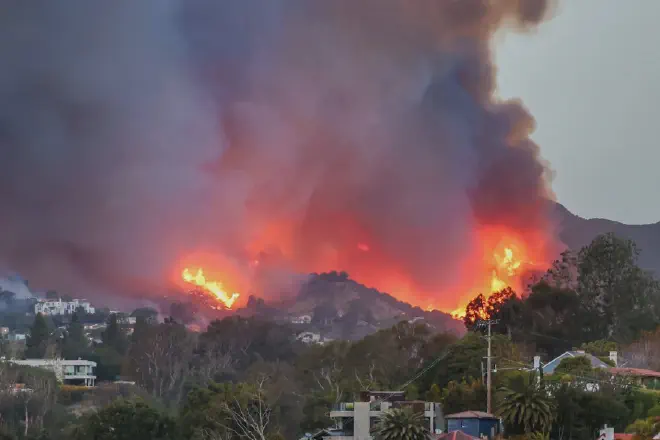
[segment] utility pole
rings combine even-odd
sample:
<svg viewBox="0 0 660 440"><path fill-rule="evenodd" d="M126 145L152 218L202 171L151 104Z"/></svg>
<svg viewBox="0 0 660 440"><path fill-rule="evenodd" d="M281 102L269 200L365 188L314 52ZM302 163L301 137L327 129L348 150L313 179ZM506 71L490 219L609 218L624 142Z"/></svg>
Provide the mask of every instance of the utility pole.
<svg viewBox="0 0 660 440"><path fill-rule="evenodd" d="M492 415L492 364L491 341L492 337L491 330L491 325L496 324L500 321L498 320L483 320L478 323L479 326L487 326L487 335L486 337L488 345L487 346L487 373L487 413Z"/></svg>

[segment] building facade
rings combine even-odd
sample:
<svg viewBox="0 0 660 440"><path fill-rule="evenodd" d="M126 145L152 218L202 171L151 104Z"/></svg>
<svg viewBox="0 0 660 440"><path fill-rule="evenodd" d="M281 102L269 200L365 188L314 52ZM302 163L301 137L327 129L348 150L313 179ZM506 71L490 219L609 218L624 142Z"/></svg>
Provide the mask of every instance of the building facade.
<svg viewBox="0 0 660 440"><path fill-rule="evenodd" d="M460 431L470 436L478 438L486 437L491 440L501 433L501 424L499 419L495 416L491 414L479 411L466 411L459 413L453 414L446 416L447 422L447 432L453 432Z"/></svg>
<svg viewBox="0 0 660 440"><path fill-rule="evenodd" d="M404 392L377 391L363 393L359 402L347 402L336 405L330 412L330 417L334 420L339 432L334 432L332 436L326 437L336 440L372 440L371 432L383 412L393 408L411 407L415 412L423 412L425 420L431 433L439 433L443 431L444 423L441 406L439 403L421 401L406 401Z"/></svg>
<svg viewBox="0 0 660 440"><path fill-rule="evenodd" d="M24 360L14 360L8 361L14 364L46 369L52 371L59 381L65 384L82 384L86 386L94 386L96 378L94 374L94 369L97 365L96 362L85 360L39 359L28 359Z"/></svg>
<svg viewBox="0 0 660 440"><path fill-rule="evenodd" d="M35 304L34 309L35 314L41 313L43 315L63 315L75 313L79 308L83 308L86 313L93 314L95 310L88 301L75 299L71 301L63 301L60 299L56 300L41 300Z"/></svg>

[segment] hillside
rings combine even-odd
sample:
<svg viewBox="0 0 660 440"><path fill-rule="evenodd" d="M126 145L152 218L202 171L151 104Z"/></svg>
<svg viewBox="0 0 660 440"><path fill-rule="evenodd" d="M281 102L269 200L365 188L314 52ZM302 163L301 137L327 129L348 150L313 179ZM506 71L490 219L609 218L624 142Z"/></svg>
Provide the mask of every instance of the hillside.
<svg viewBox="0 0 660 440"><path fill-rule="evenodd" d="M437 331L447 331L462 335L465 331L462 322L455 320L448 314L437 311L428 312L396 299L390 295L365 286L351 279L345 273L329 272L331 273L312 274L295 298L275 304L267 304L263 301L252 297L245 308L237 312L242 315L259 315L286 321L306 315L312 317L312 322L304 326L309 330L321 333L325 338L357 340L380 329L387 328L403 320L413 320L425 322Z"/></svg>
<svg viewBox="0 0 660 440"><path fill-rule="evenodd" d="M637 244L641 252L640 257L640 266L653 271L656 275L660 275L660 222L646 225L629 225L605 219L586 219L573 214L561 204L555 204L554 210L560 226L560 239L572 249L580 249L598 235L605 233L612 232L619 236L631 239Z"/></svg>
<svg viewBox="0 0 660 440"><path fill-rule="evenodd" d="M454 319L448 314L438 311L428 312L397 299L388 294L365 286L349 278L346 273L331 272L320 274L312 274L295 298L283 302L266 304L263 300L251 297L246 307L237 312L242 315L259 315L283 321L288 321L306 315L312 317L312 323L302 326L306 329L321 333L324 337L332 339L359 339L382 328L387 328L402 320L422 320L438 331L448 331L460 334L465 331L462 322ZM573 214L560 204L554 204L553 209L559 225L560 239L572 249L579 249L593 240L597 235L610 232L634 240L641 251L640 260L641 266L660 275L660 222L647 225L628 225L604 219L586 219Z"/></svg>

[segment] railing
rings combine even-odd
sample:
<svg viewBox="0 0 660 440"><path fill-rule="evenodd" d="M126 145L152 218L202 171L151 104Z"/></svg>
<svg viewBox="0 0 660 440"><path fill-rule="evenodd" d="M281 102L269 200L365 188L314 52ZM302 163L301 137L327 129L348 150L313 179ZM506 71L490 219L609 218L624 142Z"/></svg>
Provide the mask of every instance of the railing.
<svg viewBox="0 0 660 440"><path fill-rule="evenodd" d="M343 402L335 404L334 404L332 408L333 411L353 411L354 409L354 403L350 402Z"/></svg>

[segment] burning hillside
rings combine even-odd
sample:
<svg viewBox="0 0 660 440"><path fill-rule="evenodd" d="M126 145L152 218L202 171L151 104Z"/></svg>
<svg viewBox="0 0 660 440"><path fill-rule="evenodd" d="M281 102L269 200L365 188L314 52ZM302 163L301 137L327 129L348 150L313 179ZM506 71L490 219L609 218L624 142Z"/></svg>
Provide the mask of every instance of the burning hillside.
<svg viewBox="0 0 660 440"><path fill-rule="evenodd" d="M11 61L0 79L0 189L0 226L3 230L0 263L28 276L33 284L92 295L158 296L174 282L184 291L194 286L234 309L252 293L268 298L292 295L307 272L347 271L353 279L420 306L451 310L464 306L475 293L524 284L525 274L550 260L556 245L545 202L552 197L546 166L530 136L535 122L520 102L497 100L491 50L493 34L507 25L522 31L537 26L547 14L548 0L371 0L301 1L295 0L163 2L159 0L100 2L69 0L34 8L19 2L7 9L0 20L0 49Z"/></svg>

